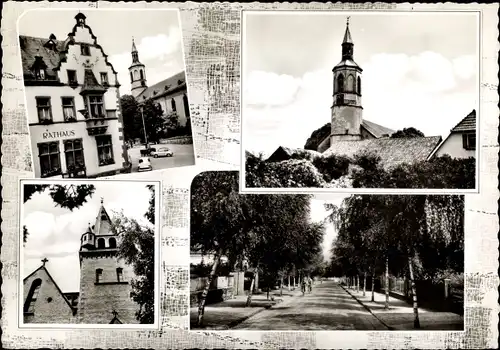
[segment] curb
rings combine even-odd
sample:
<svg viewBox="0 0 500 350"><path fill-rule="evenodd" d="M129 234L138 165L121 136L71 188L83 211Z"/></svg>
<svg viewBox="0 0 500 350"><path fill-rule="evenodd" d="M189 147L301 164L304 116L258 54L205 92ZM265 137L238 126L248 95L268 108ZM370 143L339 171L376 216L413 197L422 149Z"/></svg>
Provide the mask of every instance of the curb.
<svg viewBox="0 0 500 350"><path fill-rule="evenodd" d="M388 325L381 319L375 314L374 314L370 308L363 303L354 295L347 290L344 286L340 285L342 289L346 292L361 305L372 315L389 330L395 330L395 328Z"/></svg>

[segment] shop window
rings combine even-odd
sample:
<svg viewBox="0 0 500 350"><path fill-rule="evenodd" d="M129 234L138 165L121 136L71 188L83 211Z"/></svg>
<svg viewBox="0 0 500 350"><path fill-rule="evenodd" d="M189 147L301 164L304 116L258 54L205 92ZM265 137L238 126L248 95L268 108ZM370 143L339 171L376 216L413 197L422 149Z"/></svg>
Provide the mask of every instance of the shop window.
<svg viewBox="0 0 500 350"><path fill-rule="evenodd" d="M64 149L67 168L68 172L72 172L82 170L85 168L84 155L83 148L82 139L75 139L69 140L64 141Z"/></svg>
<svg viewBox="0 0 500 350"><path fill-rule="evenodd" d="M48 177L57 175L61 174L60 160L59 149L59 142L50 142L48 143L39 143L38 145L39 157L41 173L41 177Z"/></svg>
<svg viewBox="0 0 500 350"><path fill-rule="evenodd" d="M86 44L81 44L81 55L86 56L90 56L90 46Z"/></svg>
<svg viewBox="0 0 500 350"><path fill-rule="evenodd" d="M106 72L101 72L100 75L102 85L109 85L108 80L108 76Z"/></svg>
<svg viewBox="0 0 500 350"><path fill-rule="evenodd" d="M76 112L75 108L74 99L73 97L62 97L62 105L63 111L64 121L69 122L77 121L76 120Z"/></svg>
<svg viewBox="0 0 500 350"><path fill-rule="evenodd" d="M94 283L100 283L102 279L102 274L103 270L101 269L96 269L96 282Z"/></svg>
<svg viewBox="0 0 500 350"><path fill-rule="evenodd" d="M92 118L103 118L105 117L104 112L104 108L103 97L101 96L89 96L88 98L89 114Z"/></svg>
<svg viewBox="0 0 500 350"><path fill-rule="evenodd" d="M76 85L78 84L76 71L74 70L67 70L68 82L69 85Z"/></svg>
<svg viewBox="0 0 500 350"><path fill-rule="evenodd" d="M112 147L111 135L104 135L96 137L98 157L99 162L99 166L103 166L111 164L114 164L114 161Z"/></svg>
<svg viewBox="0 0 500 350"><path fill-rule="evenodd" d="M42 282L42 280L38 278L33 281L31 286L26 300L24 306L24 313L34 313L34 308Z"/></svg>
<svg viewBox="0 0 500 350"><path fill-rule="evenodd" d="M176 112L176 104L174 99L172 97L171 103L172 111L175 112Z"/></svg>
<svg viewBox="0 0 500 350"><path fill-rule="evenodd" d="M475 133L469 133L467 134L463 134L462 137L463 141L463 145L464 149L469 150L475 150L476 148L476 137Z"/></svg>
<svg viewBox="0 0 500 350"><path fill-rule="evenodd" d="M117 277L117 281L119 282L123 282L123 272L122 268L118 268L116 269Z"/></svg>
<svg viewBox="0 0 500 350"><path fill-rule="evenodd" d="M52 123L52 119L51 102L50 97L36 97L36 101L38 114L39 122L43 124L45 124Z"/></svg>

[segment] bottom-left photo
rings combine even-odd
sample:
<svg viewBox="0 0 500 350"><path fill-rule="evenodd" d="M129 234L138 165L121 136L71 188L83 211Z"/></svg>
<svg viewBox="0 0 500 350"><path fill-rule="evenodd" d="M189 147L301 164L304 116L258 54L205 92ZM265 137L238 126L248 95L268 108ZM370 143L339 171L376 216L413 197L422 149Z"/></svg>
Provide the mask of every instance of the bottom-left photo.
<svg viewBox="0 0 500 350"><path fill-rule="evenodd" d="M63 181L21 180L21 219L20 260L19 327L85 327L99 324L99 328L111 327L153 328L158 326L159 312L159 271L157 262L159 258L159 208L160 182L128 181L90 181L80 182Z"/></svg>

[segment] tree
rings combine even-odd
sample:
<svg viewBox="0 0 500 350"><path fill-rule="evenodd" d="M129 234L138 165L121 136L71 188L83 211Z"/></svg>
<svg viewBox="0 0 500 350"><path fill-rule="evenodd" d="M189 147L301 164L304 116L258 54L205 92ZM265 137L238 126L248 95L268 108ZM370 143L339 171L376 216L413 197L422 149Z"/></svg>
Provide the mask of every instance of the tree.
<svg viewBox="0 0 500 350"><path fill-rule="evenodd" d="M158 143L161 137L164 137L165 129L165 121L163 117L163 112L160 105L156 103L151 99L147 99L139 108L142 108L142 112L144 117L144 121L148 142L153 143Z"/></svg>
<svg viewBox="0 0 500 350"><path fill-rule="evenodd" d="M408 127L410 128L406 128L397 131L391 135L391 138L404 138L421 137L425 137L425 136L422 132L417 129L413 127Z"/></svg>
<svg viewBox="0 0 500 350"><path fill-rule="evenodd" d="M323 140L330 135L331 131L331 124L327 123L320 128L314 131L311 135L307 140L305 144L304 149L307 149L317 151L318 147Z"/></svg>
<svg viewBox="0 0 500 350"><path fill-rule="evenodd" d="M166 120L165 125L166 129L167 137L173 137L178 136L180 127L179 118L177 112L172 111L166 116Z"/></svg>
<svg viewBox="0 0 500 350"><path fill-rule="evenodd" d="M151 224L155 224L155 189L154 185L147 185L148 190L150 191L150 195L148 211L145 213L145 217L148 219Z"/></svg>
<svg viewBox="0 0 500 350"><path fill-rule="evenodd" d="M143 138L143 128L142 119L140 111L138 102L133 96L129 95L123 95L120 99L121 110L122 114L124 139L127 141L135 140L137 138Z"/></svg>

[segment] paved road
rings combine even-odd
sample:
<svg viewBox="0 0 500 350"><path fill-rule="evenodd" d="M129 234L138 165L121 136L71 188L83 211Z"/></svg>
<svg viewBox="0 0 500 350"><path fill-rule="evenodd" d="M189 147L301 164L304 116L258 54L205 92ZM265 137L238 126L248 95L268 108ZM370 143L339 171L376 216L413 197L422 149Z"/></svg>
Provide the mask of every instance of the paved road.
<svg viewBox="0 0 500 350"><path fill-rule="evenodd" d="M194 159L193 144L184 145L186 144L163 144L158 146L152 145L152 147L166 147L173 151L174 154L173 157L161 157L157 158L149 157L153 168L153 171L163 169L182 166L194 165L195 161ZM132 171L133 173L137 172L138 161L140 157L140 149L144 149L144 146L140 145L142 146L137 146L128 150L128 153L131 159L132 163Z"/></svg>
<svg viewBox="0 0 500 350"><path fill-rule="evenodd" d="M387 328L354 299L333 281L326 281L322 283L316 282L311 294L301 295L260 313L248 319L232 329L271 330L387 330Z"/></svg>

